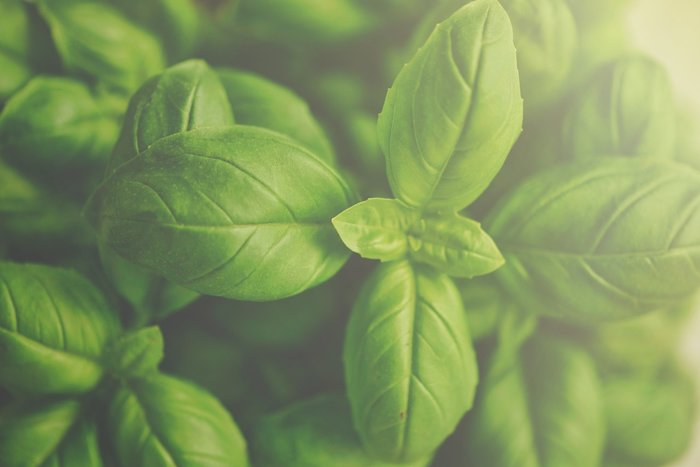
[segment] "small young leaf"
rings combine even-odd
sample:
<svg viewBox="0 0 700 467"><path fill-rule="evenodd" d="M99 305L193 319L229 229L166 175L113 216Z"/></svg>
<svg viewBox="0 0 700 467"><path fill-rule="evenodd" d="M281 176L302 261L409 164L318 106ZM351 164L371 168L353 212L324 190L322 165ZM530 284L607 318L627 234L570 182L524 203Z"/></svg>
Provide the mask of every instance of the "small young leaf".
<svg viewBox="0 0 700 467"><path fill-rule="evenodd" d="M111 345L107 353L107 365L118 375L124 377L135 377L144 376L156 371L164 356L164 346L162 333L158 327L152 326L128 333L122 336Z"/></svg>
<svg viewBox="0 0 700 467"><path fill-rule="evenodd" d="M131 98L119 139L115 147L107 169L107 174L113 173L120 165L137 156L158 140L170 135L203 127L216 127L233 125L234 121L231 109L226 98L226 92L214 71L210 69L206 63L200 60L188 60L169 68L145 82Z"/></svg>
<svg viewBox="0 0 700 467"><path fill-rule="evenodd" d="M278 299L297 294L326 280L337 272L348 257L330 222L331 217L344 209L354 201L354 196L337 172L292 140L277 133L255 127L233 126L219 129L197 129L160 139L138 157L124 164L102 184L89 200L86 212L102 241L124 257L155 272L176 283L201 293L237 299L258 301Z"/></svg>
<svg viewBox="0 0 700 467"><path fill-rule="evenodd" d="M353 421L363 443L373 457L388 462L411 462L430 455L455 428L466 411L471 407L477 383L477 365L459 292L449 278L427 269L415 268L406 261L382 264L367 281L353 309L347 330L344 346L344 365L348 395L352 409Z"/></svg>
<svg viewBox="0 0 700 467"><path fill-rule="evenodd" d="M412 60L402 69L388 93L378 124L380 145L386 157L389 182L396 197L411 206L459 210L470 204L484 191L503 164L522 127L522 101L511 25L507 14L496 0L475 0L466 5L438 26Z"/></svg>
<svg viewBox="0 0 700 467"><path fill-rule="evenodd" d="M0 385L17 394L79 394L92 390L99 382L103 374L101 363L105 346L119 333L119 323L99 291L83 277L70 270L30 264L23 265L5 262L0 264L0 353Z"/></svg>
<svg viewBox="0 0 700 467"><path fill-rule="evenodd" d="M624 158L598 158L552 169L532 177L508 196L485 223L504 253L507 264L496 273L502 285L530 312L568 317L584 321L631 317L660 308L676 305L697 291L700 281L700 175L670 162Z"/></svg>
<svg viewBox="0 0 700 467"><path fill-rule="evenodd" d="M443 215L425 215L397 200L375 198L358 203L335 217L332 221L341 238L348 248L366 258L388 261L408 258L414 261L431 265L450 276L463 277L471 277L492 272L503 264L503 259L494 242L481 228L477 222L454 214Z"/></svg>
<svg viewBox="0 0 700 467"><path fill-rule="evenodd" d="M129 380L116 392L109 405L107 423L109 437L120 465L125 466L148 465L177 465L183 467L207 465L213 467L248 466L246 442L230 415L218 400L202 389L188 382L162 374L154 374L147 377Z"/></svg>
<svg viewBox="0 0 700 467"><path fill-rule="evenodd" d="M226 91L230 103L236 117L236 122L240 124L257 126L273 130L288 136L297 141L322 159L331 164L335 163L335 155L327 137L322 128L311 113L307 103L287 88L252 73L226 68L218 69L218 76Z"/></svg>

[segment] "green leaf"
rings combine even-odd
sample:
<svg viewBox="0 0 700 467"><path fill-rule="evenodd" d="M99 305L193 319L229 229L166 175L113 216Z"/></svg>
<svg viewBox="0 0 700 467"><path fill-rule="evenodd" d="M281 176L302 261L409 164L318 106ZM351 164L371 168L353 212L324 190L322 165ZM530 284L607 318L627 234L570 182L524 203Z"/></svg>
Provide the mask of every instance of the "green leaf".
<svg viewBox="0 0 700 467"><path fill-rule="evenodd" d="M386 157L389 182L396 197L412 206L459 210L473 202L486 188L499 170L522 128L522 103L511 24L505 11L496 0L476 0L469 3L438 26L412 60L402 69L388 93L378 124L380 145Z"/></svg>
<svg viewBox="0 0 700 467"><path fill-rule="evenodd" d="M40 466L43 467L68 467L79 466L102 467L104 464L98 441L97 425L93 421L83 420L78 420L56 451Z"/></svg>
<svg viewBox="0 0 700 467"><path fill-rule="evenodd" d="M503 0L502 4L512 21L522 92L527 112L537 111L550 104L559 97L568 81L578 44L577 38L576 23L566 0Z"/></svg>
<svg viewBox="0 0 700 467"><path fill-rule="evenodd" d="M226 97L226 92L216 74L204 61L192 59L173 66L145 82L131 98L119 139L115 147L107 169L107 175L111 174L122 164L139 155L155 142L164 137L198 128L228 126L234 123L232 112Z"/></svg>
<svg viewBox="0 0 700 467"><path fill-rule="evenodd" d="M336 273L348 257L330 222L331 217L353 203L354 197L341 177L330 167L293 141L276 133L255 127L235 126L221 129L197 129L160 139L138 157L123 165L98 188L89 201L85 211L102 241L127 259L161 274L167 279L201 293L237 299L261 301L277 299L297 294L326 280Z"/></svg>
<svg viewBox="0 0 700 467"><path fill-rule="evenodd" d="M3 409L0 413L0 459L4 467L34 467L44 466L46 461L53 455L78 419L80 412L80 404L74 400L61 400L63 401L28 402L12 405ZM79 464L83 465L95 465L93 464Z"/></svg>
<svg viewBox="0 0 700 467"><path fill-rule="evenodd" d="M47 22L65 68L69 71L79 73L97 81L112 91L129 94L139 86L148 78L162 69L164 65L163 51L158 41L148 32L132 23L115 9L105 3L88 0L39 0L38 5L40 13Z"/></svg>
<svg viewBox="0 0 700 467"><path fill-rule="evenodd" d="M611 457L627 461L632 465L666 465L682 455L691 444L696 418L696 391L692 379L678 368L672 365L659 374L656 379L650 379L618 375L609 379L604 382L605 409L608 426L607 452Z"/></svg>
<svg viewBox="0 0 700 467"><path fill-rule="evenodd" d="M246 442L229 414L219 401L202 389L188 382L162 374L155 374L146 378L128 380L116 393L108 406L107 429L120 466L148 465L179 466L239 466L244 467L248 465Z"/></svg>
<svg viewBox="0 0 700 467"><path fill-rule="evenodd" d="M595 159L550 170L533 177L512 192L485 223L504 253L506 265L496 274L506 290L531 312L572 318L583 321L630 317L679 303L697 291L700 281L700 175L670 162L622 158Z"/></svg>
<svg viewBox="0 0 700 467"><path fill-rule="evenodd" d="M237 31L258 40L279 42L284 45L297 45L333 41L339 41L359 36L375 26L376 20L372 15L353 0L325 0L321 2L314 0L245 0L240 2L237 14Z"/></svg>
<svg viewBox="0 0 700 467"><path fill-rule="evenodd" d="M257 467L325 467L329 466L348 467L387 467L395 465L376 460L368 456L352 426L349 406L344 397L336 395L321 395L295 404L261 418L254 428L251 439L251 457ZM430 465L430 459L423 459L406 465L415 467Z"/></svg>
<svg viewBox="0 0 700 467"><path fill-rule="evenodd" d="M459 277L471 277L490 273L503 264L503 259L494 242L481 228L479 223L455 214L442 215L425 215L397 200L374 198L357 204L338 215L332 221L341 238L348 248L365 258L389 261L407 258L417 262L428 264L449 275Z"/></svg>
<svg viewBox="0 0 700 467"><path fill-rule="evenodd" d="M163 335L157 326L152 326L134 331L123 335L110 346L107 357L107 363L110 369L120 376L125 377L132 377L145 376L156 371L164 356L164 348Z"/></svg>
<svg viewBox="0 0 700 467"><path fill-rule="evenodd" d="M498 326L507 315L516 311L516 306L506 295L505 291L500 287L494 278L494 276L476 278L458 283L464 307L469 323L472 340L479 341L492 336L497 331Z"/></svg>
<svg viewBox="0 0 700 467"><path fill-rule="evenodd" d="M0 385L17 394L79 394L92 390L99 382L103 374L101 363L105 346L119 331L119 325L115 316L98 290L80 275L70 270L30 264L23 265L5 262L0 264L0 368Z"/></svg>
<svg viewBox="0 0 700 467"><path fill-rule="evenodd" d="M294 139L318 156L330 164L335 163L335 155L327 137L322 128L311 113L307 103L289 89L255 74L231 69L223 68L218 70L218 75L225 89L232 108L235 114L237 123L262 127L284 134Z"/></svg>
<svg viewBox="0 0 700 467"><path fill-rule="evenodd" d="M633 55L619 60L600 71L583 91L569 111L564 124L563 143L565 157L580 159L601 156L622 155L668 159L674 157L676 109L669 77L664 68L650 58L638 55Z"/></svg>
<svg viewBox="0 0 700 467"><path fill-rule="evenodd" d="M373 457L388 462L411 462L429 455L439 447L471 406L477 384L477 366L469 335L469 329L458 291L449 278L426 269L414 268L407 262L393 262L381 265L367 281L352 311L344 343L344 364L347 388L354 424L364 445Z"/></svg>
<svg viewBox="0 0 700 467"><path fill-rule="evenodd" d="M200 31L200 21L199 12L192 0L110 0L111 5L123 12L130 19L139 24L145 29L157 36L166 52L170 62L175 62L192 55L198 42Z"/></svg>
<svg viewBox="0 0 700 467"><path fill-rule="evenodd" d="M562 341L542 339L529 343L522 358L513 360L514 353L509 347L505 354L494 353L481 385L474 409L467 417L466 432L463 441L464 464L506 467L553 467L557 466L586 467L600 465L605 433L605 421L599 383L594 364L584 352Z"/></svg>
<svg viewBox="0 0 700 467"><path fill-rule="evenodd" d="M72 78L39 76L34 78L8 101L0 116L0 151L9 162L31 174L43 174L54 173L57 168L66 171L91 164L101 164L107 157L117 137L119 122L117 116L103 107L85 84Z"/></svg>

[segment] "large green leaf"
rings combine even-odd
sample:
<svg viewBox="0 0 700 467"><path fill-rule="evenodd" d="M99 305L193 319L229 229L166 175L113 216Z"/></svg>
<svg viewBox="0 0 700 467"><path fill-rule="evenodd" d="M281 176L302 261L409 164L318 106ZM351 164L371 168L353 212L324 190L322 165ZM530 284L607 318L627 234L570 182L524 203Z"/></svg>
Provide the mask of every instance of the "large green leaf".
<svg viewBox="0 0 700 467"><path fill-rule="evenodd" d="M101 185L93 195L86 208L88 216L103 242L125 258L153 270L174 282L202 293L249 300L273 300L297 294L326 280L336 273L348 257L330 222L331 218L350 204L355 199L340 176L330 167L293 141L279 134L255 127L234 126L220 129L197 129L160 139L139 157L124 164Z"/></svg>
<svg viewBox="0 0 700 467"><path fill-rule="evenodd" d="M75 394L89 391L98 384L103 374L101 363L105 346L119 331L118 321L100 292L82 276L70 270L30 264L23 265L5 262L0 264L0 351L0 385L17 394Z"/></svg>
<svg viewBox="0 0 700 467"><path fill-rule="evenodd" d="M503 264L503 259L495 243L481 228L477 222L452 213L445 215L427 215L409 207L400 201L391 199L372 198L355 205L333 218L333 225L348 248L366 258L388 261L402 259L407 259L431 265L448 275L467 278L492 272Z"/></svg>
<svg viewBox="0 0 700 467"><path fill-rule="evenodd" d="M322 128L311 113L307 103L290 90L282 86L255 74L228 68L218 69L218 75L225 89L232 108L235 114L237 123L262 127L282 133L296 140L322 159L330 163L335 163L335 156L332 148Z"/></svg>
<svg viewBox="0 0 700 467"><path fill-rule="evenodd" d="M499 170L521 130L522 120L522 103L511 24L505 11L496 0L476 0L466 5L437 27L425 44L401 71L388 93L378 124L380 145L386 157L389 182L396 197L410 205L459 210L473 202L485 189Z"/></svg>
<svg viewBox="0 0 700 467"><path fill-rule="evenodd" d="M104 463L98 440L97 425L94 421L88 420L78 420L56 450L45 462L41 464L41 467L75 467L79 466L102 467Z"/></svg>
<svg viewBox="0 0 700 467"><path fill-rule="evenodd" d="M191 383L162 374L155 374L148 377L130 380L123 383L110 402L106 423L119 465L126 467L141 465L156 466L210 466L239 466L244 467L248 465L246 442L229 414L219 401L204 390Z"/></svg>
<svg viewBox="0 0 700 467"><path fill-rule="evenodd" d="M631 317L651 310L676 304L695 292L700 285L700 175L670 162L621 158L598 159L551 169L531 178L509 195L485 223L506 257L506 265L498 271L497 276L506 289L532 312L585 320Z"/></svg>
<svg viewBox="0 0 700 467"><path fill-rule="evenodd" d="M389 462L411 462L430 455L455 428L464 414L471 406L477 384L477 367L466 318L458 291L450 279L429 269L415 268L405 261L382 264L367 281L353 309L344 343L344 364L348 394L351 405L354 424L365 446L374 457Z"/></svg>
<svg viewBox="0 0 700 467"><path fill-rule="evenodd" d="M504 351L497 349L491 358L481 384L474 409L468 416L463 446L464 464L480 466L521 467L588 467L600 465L605 433L605 419L596 368L589 356L580 350L562 341L543 339L527 343L520 359L509 343L505 343Z"/></svg>
<svg viewBox="0 0 700 467"><path fill-rule="evenodd" d="M366 453L352 425L349 406L344 397L336 395L321 395L294 404L260 419L252 432L251 445L251 457L257 467L328 467L387 467L394 465L373 459ZM429 465L429 459L424 459L405 465L416 467Z"/></svg>

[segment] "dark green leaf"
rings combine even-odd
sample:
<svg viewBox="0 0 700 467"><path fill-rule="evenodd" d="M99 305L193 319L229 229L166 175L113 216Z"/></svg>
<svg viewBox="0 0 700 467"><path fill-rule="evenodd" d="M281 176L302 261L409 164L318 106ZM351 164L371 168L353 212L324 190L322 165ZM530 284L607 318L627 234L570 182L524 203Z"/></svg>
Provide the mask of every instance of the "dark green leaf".
<svg viewBox="0 0 700 467"><path fill-rule="evenodd" d="M144 376L156 371L164 356L164 346L162 333L158 327L152 326L125 334L115 341L108 350L107 363L111 370L121 377L133 377Z"/></svg>

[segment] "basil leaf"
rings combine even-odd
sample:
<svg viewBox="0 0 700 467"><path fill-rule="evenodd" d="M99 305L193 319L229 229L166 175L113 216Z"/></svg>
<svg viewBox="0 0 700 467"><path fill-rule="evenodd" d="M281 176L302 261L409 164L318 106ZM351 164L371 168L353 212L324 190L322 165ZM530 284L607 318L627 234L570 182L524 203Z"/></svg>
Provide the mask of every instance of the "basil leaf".
<svg viewBox="0 0 700 467"><path fill-rule="evenodd" d="M402 69L388 93L378 124L380 145L386 157L389 182L396 197L412 206L459 210L473 202L485 189L499 170L521 130L522 120L522 105L511 26L507 14L495 0L476 0L469 3L438 26L412 60Z"/></svg>
<svg viewBox="0 0 700 467"><path fill-rule="evenodd" d="M258 40L278 42L285 45L306 43L320 41L339 41L358 36L374 27L376 20L371 14L352 0L325 0L321 2L314 0L242 0L237 11L237 31Z"/></svg>
<svg viewBox="0 0 700 467"><path fill-rule="evenodd" d="M497 351L492 358L481 385L474 408L467 418L466 432L463 441L464 463L470 465L509 466L528 467L555 466L588 467L600 464L604 442L605 422L599 384L594 364L586 354L565 342L543 339L526 344L524 358L513 361L510 349L505 355L506 362L497 361L502 357Z"/></svg>
<svg viewBox="0 0 700 467"><path fill-rule="evenodd" d="M3 370L0 374L0 385L17 394L78 394L92 390L99 382L103 374L100 360L103 356L103 349L119 330L119 324L100 292L82 276L70 270L30 264L23 265L6 262L0 264L0 366Z"/></svg>
<svg viewBox="0 0 700 467"><path fill-rule="evenodd" d="M700 284L700 251L697 247L700 233L700 176L677 164L637 159L598 159L553 169L535 176L512 192L485 223L504 253L507 264L496 273L501 283L522 305L532 312L588 320L632 317L652 310L677 304L695 292Z"/></svg>
<svg viewBox="0 0 700 467"><path fill-rule="evenodd" d="M148 377L129 380L115 394L109 405L107 423L110 439L113 444L119 465L126 466L142 465L215 466L248 466L246 442L229 414L219 401L202 389L188 382L161 374L155 374Z"/></svg>
<svg viewBox="0 0 700 467"><path fill-rule="evenodd" d="M111 174L122 164L139 155L159 139L178 133L204 127L213 127L233 125L234 121L226 96L226 92L214 71L210 69L206 63L200 60L189 60L171 67L144 83L131 99L124 121L120 137L115 147L106 174Z"/></svg>
<svg viewBox="0 0 700 467"><path fill-rule="evenodd" d="M675 140L675 106L669 77L664 68L650 58L634 55L619 60L598 73L572 106L565 120L563 142L565 156L580 159L603 155L620 155L672 159Z"/></svg>
<svg viewBox="0 0 700 467"><path fill-rule="evenodd" d="M39 12L47 22L64 66L67 70L85 75L96 80L110 90L121 93L130 93L164 66L163 50L157 40L149 33L135 25L110 6L102 2L96 2L89 0L38 0Z"/></svg>
<svg viewBox="0 0 700 467"><path fill-rule="evenodd" d="M654 379L624 376L614 376L604 382L605 405L608 424L608 434L607 451L609 456L626 461L633 465L665 465L674 460L685 452L691 443L696 417L695 387L692 380L681 370L672 366L661 373Z"/></svg>
<svg viewBox="0 0 700 467"><path fill-rule="evenodd" d="M477 222L457 215L426 216L397 200L375 198L358 203L335 217L332 221L341 238L348 248L366 258L388 261L408 258L417 262L426 263L451 276L468 277L490 273L503 264L503 259L494 242L480 227Z"/></svg>
<svg viewBox="0 0 700 467"><path fill-rule="evenodd" d="M104 464L99 445L97 427L94 422L85 420L79 420L71 430L58 448L45 462L41 464L41 467L66 467L79 466L102 467Z"/></svg>
<svg viewBox="0 0 700 467"><path fill-rule="evenodd" d="M162 333L158 327L152 326L133 331L123 335L112 344L108 352L107 363L111 370L121 377L129 377L144 376L156 371L164 356L164 345Z"/></svg>
<svg viewBox="0 0 700 467"><path fill-rule="evenodd" d="M123 12L129 18L157 36L166 52L170 62L175 62L192 55L199 39L200 29L200 22L199 13L193 0L110 0L111 5Z"/></svg>
<svg viewBox="0 0 700 467"><path fill-rule="evenodd" d="M256 466L261 467L325 467L330 465L348 467L382 467L396 465L375 460L368 456L352 426L349 406L344 397L333 395L322 395L297 403L260 419L253 430L251 442L251 456ZM423 459L406 465L415 466L426 466L430 464L430 459Z"/></svg>
<svg viewBox="0 0 700 467"><path fill-rule="evenodd" d="M348 257L328 220L355 200L345 183L334 170L286 137L260 128L236 126L222 129L197 129L160 139L139 157L123 165L99 187L88 202L87 214L102 241L127 259L157 272L169 280L201 293L245 300L273 300L297 294L326 280L336 273Z"/></svg>
<svg viewBox="0 0 700 467"><path fill-rule="evenodd" d="M59 447L64 439L78 419L80 412L80 404L74 400L37 402L35 401L12 405L3 409L0 413L0 458L4 467L38 467L43 465Z"/></svg>
<svg viewBox="0 0 700 467"><path fill-rule="evenodd" d="M497 331L499 323L510 313L515 312L516 306L506 295L494 278L490 276L476 278L458 283L464 307L470 327L472 341L479 341L489 337Z"/></svg>
<svg viewBox="0 0 700 467"><path fill-rule="evenodd" d="M10 97L18 90L39 70L43 71L53 65L52 55L55 53L48 33L26 2L19 0L4 0L3 5L3 13L0 19L0 68L2 72L0 76L0 104Z"/></svg>
<svg viewBox="0 0 700 467"><path fill-rule="evenodd" d="M367 281L353 309L347 330L344 346L344 362L347 390L355 426L363 443L373 457L388 462L411 462L430 455L455 428L464 414L471 406L477 382L477 367L466 318L457 289L449 278L426 269L414 268L407 262L392 262L381 265Z"/></svg>
<svg viewBox="0 0 700 467"><path fill-rule="evenodd" d="M9 162L32 174L42 174L55 173L55 169L70 170L90 164L102 163L107 156L118 135L118 120L116 115L103 108L90 89L81 82L70 78L38 76L34 78L8 101L0 116L0 151Z"/></svg>
<svg viewBox="0 0 700 467"><path fill-rule="evenodd" d="M174 284L142 267L121 257L111 248L98 242L100 259L103 270L118 293L122 297L131 305L133 313L133 325L138 326L159 321L171 314L182 309L198 299L200 295L196 292Z"/></svg>
<svg viewBox="0 0 700 467"><path fill-rule="evenodd" d="M578 46L576 24L570 9L565 0L503 0L502 3L512 22L522 91L527 112L535 112L550 104L558 98L568 83L569 74L574 63L575 53Z"/></svg>
<svg viewBox="0 0 700 467"><path fill-rule="evenodd" d="M231 69L224 68L218 70L218 75L225 89L232 108L236 116L237 123L262 127L287 135L330 164L335 163L335 155L327 137L322 128L311 113L307 103L287 88L275 83L255 74Z"/></svg>

